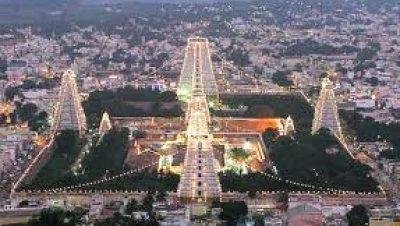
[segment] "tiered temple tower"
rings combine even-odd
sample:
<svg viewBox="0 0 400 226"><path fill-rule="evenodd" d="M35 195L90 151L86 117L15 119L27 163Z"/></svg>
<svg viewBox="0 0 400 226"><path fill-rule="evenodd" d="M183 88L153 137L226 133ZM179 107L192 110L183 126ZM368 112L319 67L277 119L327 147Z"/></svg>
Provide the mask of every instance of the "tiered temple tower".
<svg viewBox="0 0 400 226"><path fill-rule="evenodd" d="M286 119L282 119L283 127L283 131L284 135L287 135L293 132L295 132L294 122L293 121L291 117L289 115Z"/></svg>
<svg viewBox="0 0 400 226"><path fill-rule="evenodd" d="M179 99L186 102L190 100L190 97L195 84L199 82L195 80L199 78L193 75L196 73L195 68L195 63L197 59L202 62L200 66L202 73L204 85L204 91L207 96L207 99L218 99L218 89L212 65L208 39L196 37L197 38L189 38L186 50L179 83L177 92Z"/></svg>
<svg viewBox="0 0 400 226"><path fill-rule="evenodd" d="M99 134L102 136L108 132L108 131L112 129L112 126L109 115L107 112L104 112L102 116L102 117L99 128Z"/></svg>
<svg viewBox="0 0 400 226"><path fill-rule="evenodd" d="M322 81L320 93L315 108L314 118L312 128L312 134L316 133L319 129L324 127L328 129L335 135L339 138L342 138L342 133L338 113L335 96L333 84L329 78L324 78Z"/></svg>
<svg viewBox="0 0 400 226"><path fill-rule="evenodd" d="M78 131L80 135L84 134L87 127L86 122L86 118L81 104L81 100L76 82L76 76L71 70L67 70L62 76L61 85L59 92L58 98L54 106L53 118L53 122L52 127L53 132L58 131L65 130L69 129Z"/></svg>
<svg viewBox="0 0 400 226"><path fill-rule="evenodd" d="M191 59L191 68L184 69L182 73L186 71L192 71L192 88L188 89L189 93L188 109L186 118L188 123L187 128L187 151L185 156L183 172L181 178L178 188L178 196L189 200L204 201L220 198L221 188L217 172L218 165L214 158L212 143L212 136L209 130L210 115L206 95L207 77L210 76L207 71L205 74L203 69L207 69L212 67L203 64L210 64L210 61L204 61L204 55L208 53L208 49L204 48L203 42L190 42L192 55ZM182 76L185 77L184 73Z"/></svg>

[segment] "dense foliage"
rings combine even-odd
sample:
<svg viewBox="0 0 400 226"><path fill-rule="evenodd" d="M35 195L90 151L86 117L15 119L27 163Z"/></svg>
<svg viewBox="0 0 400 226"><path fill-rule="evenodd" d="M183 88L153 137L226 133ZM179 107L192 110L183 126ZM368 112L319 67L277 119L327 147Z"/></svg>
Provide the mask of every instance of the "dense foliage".
<svg viewBox="0 0 400 226"><path fill-rule="evenodd" d="M293 85L293 81L292 81L287 77L289 76L291 72L289 71L278 71L274 73L273 72L272 79L273 83L277 84L278 85L284 87L288 87Z"/></svg>
<svg viewBox="0 0 400 226"><path fill-rule="evenodd" d="M294 139L285 136L277 139L270 147L272 160L275 162L278 172L281 177L296 181L329 188L358 191L362 192L367 191L377 191L378 184L369 174L370 168L351 158L345 151L341 149L336 140L327 130L321 129L318 134L312 135L305 134Z"/></svg>
<svg viewBox="0 0 400 226"><path fill-rule="evenodd" d="M34 180L24 188L28 189L33 188L40 189L44 189L70 183L69 178L71 177L71 173L70 168L79 154L80 152L80 140L78 135L76 131L69 130L65 130L60 133L56 138L56 142L55 149L52 155L48 161L40 170Z"/></svg>
<svg viewBox="0 0 400 226"><path fill-rule="evenodd" d="M143 226L155 226L159 225L155 218L146 219L148 220L144 219L137 220L129 216L125 216L120 214L121 213L115 213L112 218L108 218L103 221L96 221L93 226L117 226L115 225L122 226L138 225Z"/></svg>
<svg viewBox="0 0 400 226"><path fill-rule="evenodd" d="M220 214L219 218L226 221L228 225L235 225L237 224L239 220L247 216L248 212L248 208L245 202L243 201L235 201L231 202L213 202L213 207L216 208L221 208L222 210Z"/></svg>
<svg viewBox="0 0 400 226"><path fill-rule="evenodd" d="M357 205L353 207L346 215L349 225L350 226L357 226L368 225L369 221L368 211L366 207L361 205Z"/></svg>
<svg viewBox="0 0 400 226"><path fill-rule="evenodd" d="M219 178L223 192L229 191L246 192L250 192L249 195L253 194L257 191L261 192L264 191L302 191L306 189L298 186L291 185L283 181L275 180L277 179L272 179L264 174L256 172L240 175L236 173L227 171L229 172L219 174Z"/></svg>
<svg viewBox="0 0 400 226"><path fill-rule="evenodd" d="M105 90L92 92L87 100L83 103L84 109L91 126L94 122L97 126L104 111L107 111L111 116L118 117L127 117L150 116L173 117L181 116L183 112L177 102L177 97L175 93L170 91L162 92L149 89L137 89L127 86L129 87L119 88L115 90ZM149 109L144 109L137 105L137 102L150 102L151 106ZM173 107L169 109L162 108L162 104L167 102L173 104Z"/></svg>
<svg viewBox="0 0 400 226"><path fill-rule="evenodd" d="M103 136L99 144L92 147L89 153L85 158L83 162L84 172L85 176L92 178L99 178L104 175L108 173L113 174L123 171L124 162L127 152L129 138L129 130L126 128L118 129L114 128Z"/></svg>
<svg viewBox="0 0 400 226"><path fill-rule="evenodd" d="M243 162L247 160L247 158L251 155L245 149L241 148L232 148L229 152L229 157L238 162Z"/></svg>
<svg viewBox="0 0 400 226"><path fill-rule="evenodd" d="M362 115L354 111L340 111L340 115L341 117L352 132L354 132L355 137L357 137L358 141L364 142L383 141L385 140L389 142L394 146L394 150L388 150L385 155L388 157L393 158L400 155L400 123L392 123L388 124L374 121L374 119L367 117L364 118Z"/></svg>
<svg viewBox="0 0 400 226"><path fill-rule="evenodd" d="M74 185L98 179L104 176L110 176L124 172L124 161L127 155L129 139L129 131L126 127L121 129L113 129L103 136L102 140L91 148L88 154L83 159L82 164L83 172L77 174L73 173L72 166L75 162L80 152L79 139L75 131L63 131L57 139L57 145L53 155L39 173L32 183L23 187L23 189L46 189ZM87 189L100 190L110 190L157 191L161 192L172 191L176 191L180 179L179 175L144 171L144 172L137 173L128 177L120 178L104 183L87 187Z"/></svg>
<svg viewBox="0 0 400 226"><path fill-rule="evenodd" d="M358 48L357 48L353 46L345 46L337 47L324 43L320 43L316 41L309 39L306 40L297 42L287 47L285 51L283 53L284 56L302 56L314 54L329 55L337 55L354 53L358 51Z"/></svg>
<svg viewBox="0 0 400 226"><path fill-rule="evenodd" d="M243 116L246 117L262 118L271 117L280 117L285 118L288 116L292 117L294 122L296 131L299 133L309 133L311 130L312 121L313 117L313 109L305 99L298 95L251 95L247 96L221 96L221 101L225 104L227 104L233 107L236 107L240 105L248 106L247 110ZM219 116L230 116L228 115L219 115L218 112L214 112Z"/></svg>
<svg viewBox="0 0 400 226"><path fill-rule="evenodd" d="M43 209L39 214L35 215L29 220L28 225L31 226L71 226L82 225L84 222L84 215L88 212L82 209L69 210L65 210L60 208L49 208L47 209Z"/></svg>
<svg viewBox="0 0 400 226"><path fill-rule="evenodd" d="M39 111L38 107L33 103L19 104L21 103L17 102L16 107L12 115L13 115L13 121L21 122L23 123L28 122L28 125L32 131L36 131L38 132L43 131L47 128L49 127L48 116L48 114L44 111Z"/></svg>
<svg viewBox="0 0 400 226"><path fill-rule="evenodd" d="M240 67L244 67L249 65L250 63L248 53L246 50L238 48L234 48L232 45L225 50L227 53L227 60L233 61L234 64Z"/></svg>
<svg viewBox="0 0 400 226"><path fill-rule="evenodd" d="M89 187L89 189L104 190L115 190L149 191L155 192L156 191L162 192L171 191L176 191L177 189L180 178L180 176L176 174L166 174L154 172L141 172L128 177L125 177L120 179L116 179L102 184Z"/></svg>

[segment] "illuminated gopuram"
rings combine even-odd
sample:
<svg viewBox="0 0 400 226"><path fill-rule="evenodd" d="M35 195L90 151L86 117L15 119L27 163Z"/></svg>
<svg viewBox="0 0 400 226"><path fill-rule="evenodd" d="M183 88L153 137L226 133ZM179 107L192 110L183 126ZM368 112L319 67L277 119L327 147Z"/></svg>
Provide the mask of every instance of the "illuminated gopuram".
<svg viewBox="0 0 400 226"><path fill-rule="evenodd" d="M86 127L86 119L81 103L81 99L78 90L76 82L75 74L71 70L67 70L62 76L61 85L59 92L58 98L54 106L53 118L53 122L52 127L53 132L58 131L65 130L69 129L78 131L80 135L84 134Z"/></svg>
<svg viewBox="0 0 400 226"><path fill-rule="evenodd" d="M319 129L324 127L328 129L335 135L339 138L342 138L342 133L338 113L335 96L334 92L333 85L329 78L324 78L322 81L320 93L315 108L314 118L312 128L312 134L316 133Z"/></svg>
<svg viewBox="0 0 400 226"><path fill-rule="evenodd" d="M205 91L206 83L206 75L203 69L208 67L203 65L211 62L207 61L204 62L204 55L209 53L203 53L203 51L208 51L207 48L203 48L201 43L197 43L193 45L192 54L194 72L192 78L193 82L188 103L187 118L187 149L185 157L183 170L178 188L178 195L179 197L197 201L205 201L220 197L221 189L217 173L217 164L213 156L212 138L209 129L210 118L208 105Z"/></svg>
<svg viewBox="0 0 400 226"><path fill-rule="evenodd" d="M212 65L208 39L196 37L197 38L189 38L186 50L179 83L178 86L177 92L179 99L186 102L190 100L190 96L195 83L198 83L195 76L193 76L196 72L195 66L196 58L201 58L200 65L196 65L201 68L204 82L204 91L207 96L208 100L213 100L218 99L218 89Z"/></svg>
<svg viewBox="0 0 400 226"><path fill-rule="evenodd" d="M109 115L107 112L104 112L102 116L102 117L99 128L99 133L101 136L105 134L110 130L112 129L112 126Z"/></svg>

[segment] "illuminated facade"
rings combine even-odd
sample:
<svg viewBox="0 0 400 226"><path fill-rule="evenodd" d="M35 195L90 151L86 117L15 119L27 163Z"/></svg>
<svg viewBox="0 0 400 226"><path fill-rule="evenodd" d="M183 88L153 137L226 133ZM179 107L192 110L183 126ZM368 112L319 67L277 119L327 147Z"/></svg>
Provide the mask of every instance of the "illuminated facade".
<svg viewBox="0 0 400 226"><path fill-rule="evenodd" d="M324 78L322 81L320 93L315 108L314 118L312 128L312 133L315 134L318 130L322 128L326 128L330 130L333 134L340 138L342 137L342 133L338 113L335 96L334 92L333 85L329 78Z"/></svg>
<svg viewBox="0 0 400 226"><path fill-rule="evenodd" d="M291 117L289 115L286 119L282 119L283 129L283 134L286 135L290 134L291 132L295 132L294 122L293 121Z"/></svg>
<svg viewBox="0 0 400 226"><path fill-rule="evenodd" d="M80 135L84 134L86 127L86 118L81 104L81 100L76 82L76 76L71 70L67 70L62 76L61 85L58 98L54 106L53 118L52 129L54 131L67 130L69 129L78 131Z"/></svg>
<svg viewBox="0 0 400 226"><path fill-rule="evenodd" d="M218 89L212 65L208 39L204 38L189 38L186 50L179 83L177 93L179 98L185 102L189 101L192 94L192 90L195 88L195 84L204 84L204 91L208 99L213 99L218 98ZM195 71L201 71L202 77L197 77L193 75L197 72ZM196 81L200 79L203 81Z"/></svg>
<svg viewBox="0 0 400 226"><path fill-rule="evenodd" d="M204 62L204 56L208 55L208 49L199 44L195 44L192 57L194 70L192 74L192 88L189 93L190 98L188 104L188 109L186 117L188 122L187 129L187 149L184 162L183 170L178 188L178 196L184 198L200 201L204 201L220 197L221 189L217 172L217 164L214 158L212 143L212 136L209 130L210 115L205 91L207 86L207 81L205 78L211 74L204 73L203 68L212 68L204 65L211 62L209 61ZM199 43L192 41L189 43Z"/></svg>
<svg viewBox="0 0 400 226"><path fill-rule="evenodd" d="M112 126L109 115L107 112L104 112L100 123L99 130L99 134L102 135L106 134L110 129L111 131Z"/></svg>

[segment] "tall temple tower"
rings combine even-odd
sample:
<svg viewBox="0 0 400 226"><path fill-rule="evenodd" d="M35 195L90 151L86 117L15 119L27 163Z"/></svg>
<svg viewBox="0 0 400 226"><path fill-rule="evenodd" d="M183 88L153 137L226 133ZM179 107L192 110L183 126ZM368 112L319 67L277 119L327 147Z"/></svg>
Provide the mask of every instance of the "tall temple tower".
<svg viewBox="0 0 400 226"><path fill-rule="evenodd" d="M321 85L320 93L315 108L314 118L312 128L312 134L315 134L319 129L324 127L328 129L335 135L339 138L342 138L342 134L336 101L335 96L333 84L329 78L323 78Z"/></svg>
<svg viewBox="0 0 400 226"><path fill-rule="evenodd" d="M212 67L203 64L209 64L212 62L204 60L204 56L209 54L208 49L204 47L203 41L199 42L190 42L191 47L189 51L194 55L190 57L191 66L183 70L191 71L191 78L183 78L192 81L191 86L193 87L187 89L189 98L188 103L188 109L186 114L187 122L187 149L184 162L183 170L178 188L178 196L189 200L198 201L205 201L220 198L221 188L217 172L218 165L214 158L212 143L212 135L209 130L210 117L207 99L207 92L205 91L209 85L207 79L210 75L205 69ZM208 92L211 93L211 88ZM181 76L185 77L186 75Z"/></svg>
<svg viewBox="0 0 400 226"><path fill-rule="evenodd" d="M208 38L203 38L198 37L194 38L189 38L186 50L179 83L178 85L177 94L180 100L187 102L190 98L193 89L198 82L196 76L194 76L195 72L196 74L195 65L196 60L201 62L199 66L198 70L201 70L204 87L204 91L208 99L218 99L218 88L215 77L212 64L210 52Z"/></svg>
<svg viewBox="0 0 400 226"><path fill-rule="evenodd" d="M62 75L61 86L59 91L58 98L54 106L53 118L53 122L52 127L53 132L70 129L78 131L80 135L84 134L87 127L86 122L86 118L81 104L81 100L76 82L76 77L72 70L68 70Z"/></svg>
<svg viewBox="0 0 400 226"><path fill-rule="evenodd" d="M99 134L102 136L108 132L108 131L112 129L112 126L109 115L107 112L104 112L102 116L102 117L99 128Z"/></svg>
<svg viewBox="0 0 400 226"><path fill-rule="evenodd" d="M291 117L289 115L286 119L282 119L283 123L282 121L283 127L283 134L286 135L290 134L291 132L295 132L294 122L293 121Z"/></svg>

